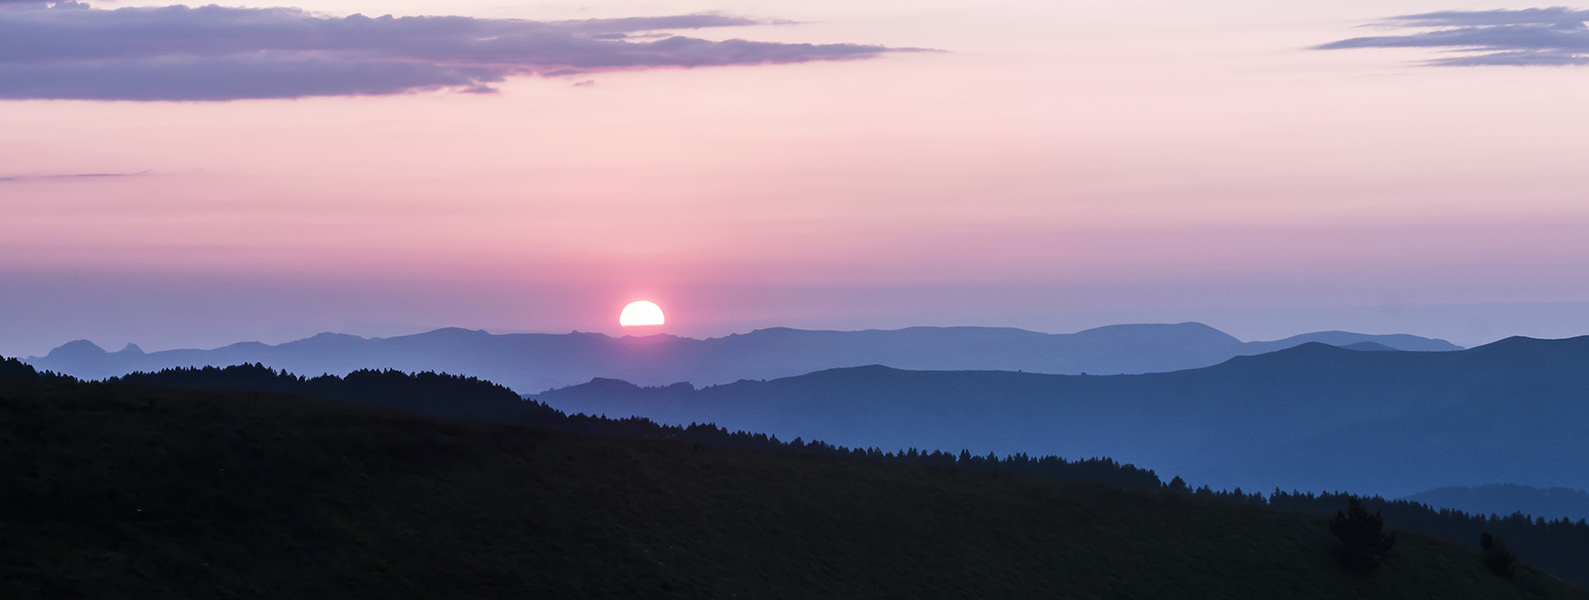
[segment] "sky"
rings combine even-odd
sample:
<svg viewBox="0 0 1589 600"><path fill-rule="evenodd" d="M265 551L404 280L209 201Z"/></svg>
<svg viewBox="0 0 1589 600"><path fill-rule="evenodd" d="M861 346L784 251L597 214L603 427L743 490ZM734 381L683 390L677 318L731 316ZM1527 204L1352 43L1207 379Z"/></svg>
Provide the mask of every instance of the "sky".
<svg viewBox="0 0 1589 600"><path fill-rule="evenodd" d="M277 343L328 331L387 337L452 326L500 332L625 332L616 317L630 300L654 300L668 315L663 332L700 338L775 326L845 329L941 325L1009 326L1059 333L1115 323L1200 321L1250 341L1325 329L1428 335L1471 346L1513 335L1565 337L1589 333L1589 110L1589 33L1575 10L1521 2L1389 1L1276 2L839 0L502 2L325 0L184 8L164 2L0 2L0 355L37 355L85 337L113 351L130 342L148 351L254 340Z"/></svg>

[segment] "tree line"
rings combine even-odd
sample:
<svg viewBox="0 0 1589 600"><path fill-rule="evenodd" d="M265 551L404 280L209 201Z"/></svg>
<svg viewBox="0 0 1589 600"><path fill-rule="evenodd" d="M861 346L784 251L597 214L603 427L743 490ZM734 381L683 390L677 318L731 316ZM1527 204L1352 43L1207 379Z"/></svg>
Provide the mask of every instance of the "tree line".
<svg viewBox="0 0 1589 600"><path fill-rule="evenodd" d="M255 364L224 367L179 368L107 378L104 384L279 393L385 407L435 417L505 423L587 434L667 440L729 448L868 459L893 463L958 468L984 472L999 472L1061 480L1094 482L1132 489L1157 490L1163 486L1155 472L1102 457L1071 461L1057 456L981 455L910 449L887 453L879 448L851 448L816 440L780 440L774 435L727 430L714 424L665 425L640 417L613 418L581 414L569 415L542 402L524 399L504 386L476 378L430 372L410 373L394 370L359 370L342 377L327 375L309 378Z"/></svg>

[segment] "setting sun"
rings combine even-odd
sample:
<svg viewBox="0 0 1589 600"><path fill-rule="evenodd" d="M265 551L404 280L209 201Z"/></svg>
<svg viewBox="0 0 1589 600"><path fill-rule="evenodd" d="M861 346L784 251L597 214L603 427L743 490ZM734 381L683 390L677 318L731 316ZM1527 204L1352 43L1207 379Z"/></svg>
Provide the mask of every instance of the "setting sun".
<svg viewBox="0 0 1589 600"><path fill-rule="evenodd" d="M622 310L619 321L621 326L652 326L664 324L664 315L659 306L649 301L637 301L629 304Z"/></svg>

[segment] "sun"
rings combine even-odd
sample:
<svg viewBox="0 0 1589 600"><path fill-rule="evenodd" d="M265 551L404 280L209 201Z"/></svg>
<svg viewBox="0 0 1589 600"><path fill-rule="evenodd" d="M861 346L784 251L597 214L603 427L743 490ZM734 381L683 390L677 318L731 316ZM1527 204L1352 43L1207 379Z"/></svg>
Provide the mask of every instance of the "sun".
<svg viewBox="0 0 1589 600"><path fill-rule="evenodd" d="M620 325L625 327L636 326L652 326L664 324L664 315L659 306L649 301L634 301L627 305L622 311L619 318Z"/></svg>

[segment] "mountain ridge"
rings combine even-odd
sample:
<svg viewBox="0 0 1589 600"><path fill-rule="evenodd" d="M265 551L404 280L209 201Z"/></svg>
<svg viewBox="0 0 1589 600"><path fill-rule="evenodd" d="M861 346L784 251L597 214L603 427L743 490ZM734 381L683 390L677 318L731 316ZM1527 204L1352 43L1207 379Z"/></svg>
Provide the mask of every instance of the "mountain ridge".
<svg viewBox="0 0 1589 600"><path fill-rule="evenodd" d="M71 341L41 357L29 357L25 362L44 369L88 379L100 379L138 371L257 363L304 374L344 374L361 369L437 370L490 378L522 393L575 385L596 377L612 377L651 386L686 381L701 385L783 377L845 366L883 364L906 369L975 369L1062 373L1133 373L1166 372L1214 365L1235 356L1267 352L1323 339L1341 344L1372 342L1405 351L1454 351L1462 349L1448 342L1402 334L1376 335L1318 331L1269 342L1245 342L1201 323L1112 325L1068 334L1051 334L1012 328L978 327L916 327L892 330L828 331L774 327L714 338L698 339L668 335L612 337L597 333L493 335L482 330L444 328L408 336L369 338L329 332L276 345L245 341L209 350L185 349L143 352L134 345L113 354L86 340Z"/></svg>
<svg viewBox="0 0 1589 600"><path fill-rule="evenodd" d="M987 371L913 371L880 366L842 368L765 381L749 380L705 387L571 386L530 396L569 413L640 415L664 423L715 422L728 428L762 431L787 439L799 435L850 445L968 448L977 453L1026 451L1069 456L1109 456L1225 487L1362 490L1394 497L1436 487L1509 478L1536 485L1582 487L1589 482L1589 467L1558 457L1589 455L1589 443L1580 436L1589 423L1589 336L1559 340L1513 338L1461 352L1359 352L1314 342L1267 354L1235 357L1215 366L1167 373L1095 376Z"/></svg>

